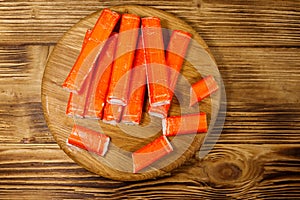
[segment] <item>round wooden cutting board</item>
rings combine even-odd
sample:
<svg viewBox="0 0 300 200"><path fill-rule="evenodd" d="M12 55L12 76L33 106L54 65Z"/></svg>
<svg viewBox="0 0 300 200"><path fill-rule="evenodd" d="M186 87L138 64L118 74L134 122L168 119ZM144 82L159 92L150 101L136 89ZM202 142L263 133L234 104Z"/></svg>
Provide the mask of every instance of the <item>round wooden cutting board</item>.
<svg viewBox="0 0 300 200"><path fill-rule="evenodd" d="M174 149L174 151L138 173L133 173L131 153L145 145L161 135L162 135L162 128L161 119L149 116L145 111L143 114L142 124L138 126L133 126L122 124L115 126L105 124L101 121L89 119L79 119L68 117L65 113L69 95L61 86L72 67L80 51L82 43L86 30L93 27L101 12L100 11L83 19L73 26L62 38L57 44L48 60L45 70L42 85L42 101L44 113L48 126L55 139L64 152L76 162L88 170L107 178L125 181L133 181L154 178L162 176L169 175L172 170L178 167L195 154L200 148L207 133L203 134L194 134L177 136L169 138ZM205 43L201 38L196 31L183 21L163 11L147 7L137 6L120 6L110 8L120 13L131 13L136 14L142 17L151 16L155 16L161 19L162 27L165 28L164 35L169 33L167 30L173 30L177 29L189 32L193 35L193 42L191 42L178 82L175 93L177 98L173 98L169 115L177 115L202 111L207 113L208 126L213 127L213 119L219 108L220 93L219 92L199 103L199 106L189 107L189 89L190 85L198 81L204 76L208 75L219 76L219 72L214 60ZM103 132L111 138L111 142L107 153L103 158L87 151L67 145L66 141L75 123L97 131Z"/></svg>

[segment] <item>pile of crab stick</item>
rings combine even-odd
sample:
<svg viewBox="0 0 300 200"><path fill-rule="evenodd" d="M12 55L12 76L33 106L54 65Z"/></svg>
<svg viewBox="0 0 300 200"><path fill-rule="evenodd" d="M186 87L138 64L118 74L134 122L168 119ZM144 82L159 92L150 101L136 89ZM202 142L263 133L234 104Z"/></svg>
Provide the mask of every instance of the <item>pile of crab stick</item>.
<svg viewBox="0 0 300 200"><path fill-rule="evenodd" d="M123 14L107 9L103 9L94 27L86 31L81 50L79 55L69 74L61 86L70 92L66 112L67 116L74 117L96 119L114 125L121 123L132 125L140 125L142 116L144 103L148 94L149 107L147 111L150 115L161 118L163 134L150 143L132 153L133 167L133 173L136 173L150 165L173 151L173 147L167 138L179 135L207 132L207 124L206 113L203 112L178 116L169 116L168 113L176 85L192 35L182 30L173 30L169 42L165 46L161 24L161 20L157 17L141 17L137 15L127 13ZM110 139L107 135L75 124L66 143L102 156L108 152ZM213 76L209 75L200 80L192 85L190 91L190 107L195 105L219 89Z"/></svg>

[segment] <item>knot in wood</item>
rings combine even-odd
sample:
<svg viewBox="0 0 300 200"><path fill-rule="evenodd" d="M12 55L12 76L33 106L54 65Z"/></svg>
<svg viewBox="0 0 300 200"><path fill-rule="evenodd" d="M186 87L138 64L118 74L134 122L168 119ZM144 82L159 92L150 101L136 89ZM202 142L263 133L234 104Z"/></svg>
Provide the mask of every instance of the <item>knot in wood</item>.
<svg viewBox="0 0 300 200"><path fill-rule="evenodd" d="M219 163L221 164L216 165L214 170L215 178L222 180L231 181L239 179L241 177L242 171L238 166L232 163Z"/></svg>
<svg viewBox="0 0 300 200"><path fill-rule="evenodd" d="M39 13L39 9L37 7L33 7L31 11L31 18L34 19L38 18Z"/></svg>

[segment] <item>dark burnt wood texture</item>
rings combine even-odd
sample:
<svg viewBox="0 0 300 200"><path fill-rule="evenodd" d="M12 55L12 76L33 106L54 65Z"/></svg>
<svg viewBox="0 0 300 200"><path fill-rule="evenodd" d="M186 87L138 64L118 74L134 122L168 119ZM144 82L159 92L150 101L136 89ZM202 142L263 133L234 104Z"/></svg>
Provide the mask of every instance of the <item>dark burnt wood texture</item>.
<svg viewBox="0 0 300 200"><path fill-rule="evenodd" d="M72 199L95 198L105 199L120 198L154 199L169 198L214 199L238 198L251 199L298 198L300 188L299 162L300 144L300 49L300 2L296 0L253 0L249 1L235 0L141 1L136 0L126 1L0 1L0 157L0 198L13 199L19 198L26 199ZM100 177L87 171L75 163L59 148L48 129L43 116L41 101L41 82L46 61L56 43L70 27L86 16L106 6L133 4L155 7L171 13L188 23L198 32L208 45L217 62L225 84L227 96L227 116L222 134L214 148L203 160L196 157L171 173L169 177L137 182L124 182L114 181Z"/></svg>

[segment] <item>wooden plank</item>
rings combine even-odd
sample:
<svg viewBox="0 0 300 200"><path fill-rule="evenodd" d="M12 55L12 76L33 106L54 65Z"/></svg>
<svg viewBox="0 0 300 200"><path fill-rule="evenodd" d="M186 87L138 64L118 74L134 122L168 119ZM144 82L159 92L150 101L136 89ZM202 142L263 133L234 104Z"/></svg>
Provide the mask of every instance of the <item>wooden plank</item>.
<svg viewBox="0 0 300 200"><path fill-rule="evenodd" d="M54 198L62 199L67 198L99 198L103 199L120 198L149 198L153 199L170 198L190 198L194 199L213 198L238 198L255 199L260 198L267 199L276 197L293 198L298 197L299 181L299 167L298 163L299 157L299 145L286 144L282 145L278 144L274 145L268 144L261 145L245 144L237 144L217 145L203 160L193 159L188 163L172 172L172 176L147 181L131 182L119 182L102 178L88 172L74 163L55 145L38 145L28 144L16 145L0 145L0 194L2 198L15 199L17 194L22 198L32 199L33 197Z"/></svg>
<svg viewBox="0 0 300 200"><path fill-rule="evenodd" d="M274 143L299 143L300 118L300 90L299 86L300 82L299 59L300 52L298 48L229 48L217 47L211 49L217 61L223 79L225 83L228 106L225 125L219 143L253 143L257 144Z"/></svg>
<svg viewBox="0 0 300 200"><path fill-rule="evenodd" d="M210 49L211 50L216 60L223 78L224 79L231 83L234 82L244 82L242 83L250 82L257 83L265 81L269 81L273 82L282 83L282 85L288 84L292 82L299 82L300 74L299 70L300 64L300 48L265 48L267 47L259 48L244 47L242 48L233 48L215 47ZM282 99L282 96L278 97ZM288 87L284 88L287 89Z"/></svg>
<svg viewBox="0 0 300 200"><path fill-rule="evenodd" d="M132 0L125 3L121 1L84 1L86 2L78 1L53 1L49 2L45 1L34 1L30 2L26 1L10 2L0 2L0 36L4 39L0 40L2 44L31 43L56 43L68 29L81 19L92 13L104 8L107 7L127 4L152 5L157 8L169 10L174 8L174 6L184 11L193 9L193 1L191 0L184 2L176 0L168 1L161 5L161 1L146 1L143 3L137 0Z"/></svg>
<svg viewBox="0 0 300 200"><path fill-rule="evenodd" d="M157 0L145 1L134 0L126 1L91 1L53 1L49 2L45 1L0 1L0 33L1 39L0 44L38 44L42 43L47 44L57 42L67 30L82 18L102 8L116 5L131 4L150 6L167 11L184 20L199 32L209 46L299 46L300 24L299 25L300 15L300 2L291 0L267 0L263 1L257 0L246 1L236 0L197 0L181 1L175 0L162 2Z"/></svg>
<svg viewBox="0 0 300 200"><path fill-rule="evenodd" d="M267 1L253 0L247 1L233 0L200 0L200 13L196 28L207 42L209 46L264 46L299 46L299 22L300 16L299 14L300 2L291 0L273 0Z"/></svg>
<svg viewBox="0 0 300 200"><path fill-rule="evenodd" d="M53 47L45 46L1 46L0 49L0 127L0 141L3 143L45 143L54 142L52 136L48 130L43 115L41 103L41 83L43 72L47 57Z"/></svg>
<svg viewBox="0 0 300 200"><path fill-rule="evenodd" d="M299 144L300 142L299 134L300 128L300 113L299 104L283 104L279 106L272 106L264 105L250 104L246 106L239 103L231 102L233 103L229 103L229 109L231 109L227 114L226 118L226 122L223 130L221 139L217 142L222 143L229 143L231 144L236 143L241 144L241 143L264 144L266 143L271 144L281 143L282 144L292 144L290 143ZM237 109L242 106L244 109ZM247 112L246 109L251 111ZM286 106L286 109L282 108Z"/></svg>
<svg viewBox="0 0 300 200"><path fill-rule="evenodd" d="M220 72L225 83L226 91L229 104L230 103L240 103L240 106L244 106L245 111L251 111L247 106L251 105L253 109L256 105L257 108L262 110L263 105L271 107L283 111L299 110L299 98L300 89L298 86L300 82L300 70L299 72L300 63L299 57L300 53L299 48L251 48L247 47L241 48L229 48L217 47L211 49L217 61ZM268 107L264 108L268 111Z"/></svg>

